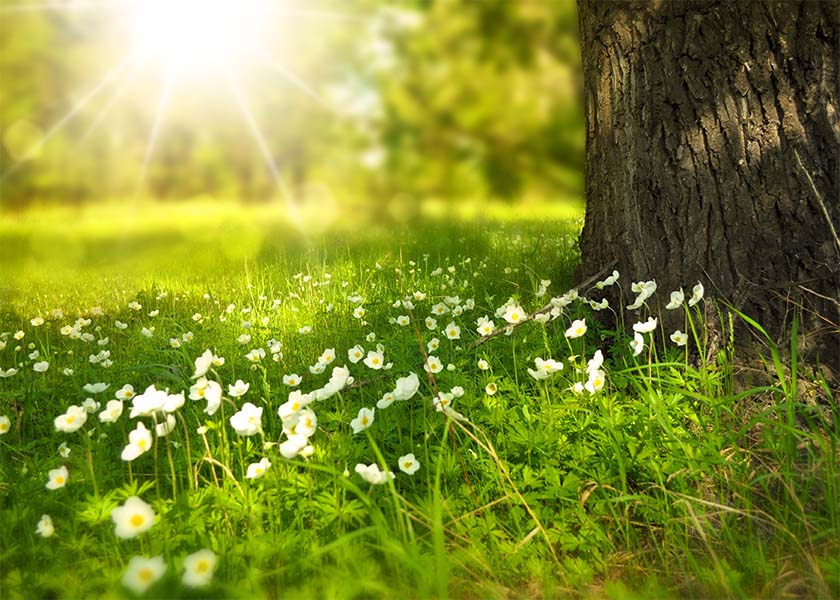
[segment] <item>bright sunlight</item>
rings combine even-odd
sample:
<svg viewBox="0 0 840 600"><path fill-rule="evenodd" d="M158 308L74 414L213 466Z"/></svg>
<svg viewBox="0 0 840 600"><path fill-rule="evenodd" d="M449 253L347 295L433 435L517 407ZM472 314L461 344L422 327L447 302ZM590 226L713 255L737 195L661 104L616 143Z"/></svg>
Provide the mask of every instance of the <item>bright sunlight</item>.
<svg viewBox="0 0 840 600"><path fill-rule="evenodd" d="M141 58L155 61L167 68L195 71L230 66L259 47L262 41L263 27L269 6L265 0L153 0L148 2L136 2L127 13L134 38L135 49Z"/></svg>

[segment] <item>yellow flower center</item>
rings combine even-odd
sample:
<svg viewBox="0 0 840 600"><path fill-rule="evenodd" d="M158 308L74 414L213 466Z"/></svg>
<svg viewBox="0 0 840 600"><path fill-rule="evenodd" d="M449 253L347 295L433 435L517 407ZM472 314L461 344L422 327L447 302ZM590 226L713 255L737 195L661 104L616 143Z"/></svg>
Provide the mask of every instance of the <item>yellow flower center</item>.
<svg viewBox="0 0 840 600"><path fill-rule="evenodd" d="M62 485L65 481L64 477L60 476L57 476L54 481L56 485Z"/></svg>
<svg viewBox="0 0 840 600"><path fill-rule="evenodd" d="M147 443L145 439L142 439L137 442L137 445L141 450L145 450L146 448Z"/></svg>
<svg viewBox="0 0 840 600"><path fill-rule="evenodd" d="M144 567L139 570L137 574L138 578L142 581L146 582L150 582L154 579L154 574L150 568Z"/></svg>
<svg viewBox="0 0 840 600"><path fill-rule="evenodd" d="M378 358L373 358L371 362L375 365L379 364L379 362L380 362Z"/></svg>
<svg viewBox="0 0 840 600"><path fill-rule="evenodd" d="M206 573L210 570L209 562L205 560L202 560L197 563L195 568L196 572L201 574Z"/></svg>
<svg viewBox="0 0 840 600"><path fill-rule="evenodd" d="M8 431L9 427L9 425L4 422L2 423L0 423L0 432L4 432Z"/></svg>
<svg viewBox="0 0 840 600"><path fill-rule="evenodd" d="M410 469L412 465L413 464L409 461L405 461L403 466L404 466L405 469Z"/></svg>
<svg viewBox="0 0 840 600"><path fill-rule="evenodd" d="M71 415L67 417L67 424L73 424L76 418L76 417Z"/></svg>
<svg viewBox="0 0 840 600"><path fill-rule="evenodd" d="M361 422L362 425L367 425L369 421L368 417L364 416L366 417L362 417Z"/></svg>
<svg viewBox="0 0 840 600"><path fill-rule="evenodd" d="M134 527L139 527L143 525L145 521L145 519L142 515L138 514L133 514L130 519L130 524Z"/></svg>

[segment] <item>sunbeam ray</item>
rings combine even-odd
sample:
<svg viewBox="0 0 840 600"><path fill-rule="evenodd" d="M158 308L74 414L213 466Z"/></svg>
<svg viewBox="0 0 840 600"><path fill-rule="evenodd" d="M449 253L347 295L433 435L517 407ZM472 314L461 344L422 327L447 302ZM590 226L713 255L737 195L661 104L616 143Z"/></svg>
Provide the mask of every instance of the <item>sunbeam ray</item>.
<svg viewBox="0 0 840 600"><path fill-rule="evenodd" d="M145 155L136 187L135 198L137 198L142 190L145 180L150 162L152 157L163 120L165 111L174 86L176 71L172 70L168 75L162 89L149 138L147 142Z"/></svg>
<svg viewBox="0 0 840 600"><path fill-rule="evenodd" d="M83 96L74 106L74 107L49 128L39 141L32 145L9 169L0 179L1 182L13 174L57 133L74 118L82 110L86 107L89 102L110 85L128 66L135 59L132 53L105 75L103 79Z"/></svg>
<svg viewBox="0 0 840 600"><path fill-rule="evenodd" d="M290 217L299 230L303 233L302 223L299 212L295 204L291 193L280 174L270 149L255 119L248 103L236 79L229 69L225 69L225 73L228 83L251 133L261 152L265 163L273 179L285 202Z"/></svg>
<svg viewBox="0 0 840 600"><path fill-rule="evenodd" d="M254 53L265 65L276 71L318 104L330 112L336 112L334 108L306 82L285 66L277 62L262 51L257 49Z"/></svg>
<svg viewBox="0 0 840 600"><path fill-rule="evenodd" d="M85 142L88 138L97 128L105 118L112 108L121 97L137 73L142 69L143 65L135 65L122 79L107 102L105 106L101 108L93 122L88 127L79 140L80 144Z"/></svg>

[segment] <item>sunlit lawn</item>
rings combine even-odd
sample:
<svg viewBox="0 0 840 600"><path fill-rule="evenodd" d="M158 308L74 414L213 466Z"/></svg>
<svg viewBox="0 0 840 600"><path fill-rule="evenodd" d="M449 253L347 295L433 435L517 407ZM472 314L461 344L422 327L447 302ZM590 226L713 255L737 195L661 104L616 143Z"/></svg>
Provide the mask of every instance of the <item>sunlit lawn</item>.
<svg viewBox="0 0 840 600"><path fill-rule="evenodd" d="M550 202L518 209L504 204L406 207L398 211L301 207L299 221L290 220L278 206L244 206L196 201L177 205L158 203L38 209L0 217L0 412L9 419L0 441L0 589L3 597L179 597L552 597L573 594L616 597L837 595L840 527L836 407L818 400L827 388L809 380L818 402L795 404L797 382L780 367L777 385L734 393L731 360L704 366L685 352L706 343L699 308L684 305L688 346L677 346L660 327L642 335L644 347L634 356L632 332L607 330L594 319L599 288L571 291L581 207ZM480 342L481 333L511 324L511 333ZM539 319L522 319L545 306L556 310ZM644 307L637 321L650 323Z"/></svg>

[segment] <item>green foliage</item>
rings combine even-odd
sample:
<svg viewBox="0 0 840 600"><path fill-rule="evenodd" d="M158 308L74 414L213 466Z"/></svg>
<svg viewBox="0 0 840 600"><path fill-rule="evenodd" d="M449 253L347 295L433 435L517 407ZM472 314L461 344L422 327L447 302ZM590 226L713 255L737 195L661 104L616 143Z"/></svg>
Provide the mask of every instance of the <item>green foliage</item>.
<svg viewBox="0 0 840 600"><path fill-rule="evenodd" d="M130 7L104 4L48 9L33 1L4 0L0 5L3 33L0 40L0 172L5 206L20 206L46 200L80 203L90 200L135 195L176 200L197 196L265 200L288 194L301 202L336 202L343 205L397 199L410 207L427 198L475 198L572 197L580 194L583 138L576 14L574 1L479 2L457 1L386 4L362 0L295 3L266 17L264 40L226 76L223 68L178 72L167 94L168 73L153 61L134 58L123 71L117 67L135 52ZM234 90L240 93L287 190L281 192Z"/></svg>

